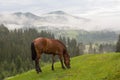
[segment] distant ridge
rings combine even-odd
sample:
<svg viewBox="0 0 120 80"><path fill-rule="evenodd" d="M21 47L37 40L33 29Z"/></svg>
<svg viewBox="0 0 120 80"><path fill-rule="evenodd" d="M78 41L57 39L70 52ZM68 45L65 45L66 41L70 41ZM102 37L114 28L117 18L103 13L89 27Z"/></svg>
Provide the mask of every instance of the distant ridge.
<svg viewBox="0 0 120 80"><path fill-rule="evenodd" d="M32 13L28 12L24 13L20 12L17 12L12 14L15 15L19 17L24 16L30 18L39 19L39 16L36 15Z"/></svg>
<svg viewBox="0 0 120 80"><path fill-rule="evenodd" d="M59 14L61 15L68 14L63 11L54 11L52 12L47 13L50 14Z"/></svg>
<svg viewBox="0 0 120 80"><path fill-rule="evenodd" d="M0 24L1 23L7 26L9 30L10 29L14 29L23 28L27 26L27 28L28 28L32 26L35 28L39 28L45 26L49 28L47 29L54 28L52 29L56 28L64 29L68 28L66 29L82 29L85 27L81 26L81 25L88 23L87 19L85 18L75 16L70 14L63 11L54 11L38 16L32 13L28 12L24 13L20 12L18 12L11 14L9 14L5 15L7 14L0 15L0 18L3 18L0 20Z"/></svg>

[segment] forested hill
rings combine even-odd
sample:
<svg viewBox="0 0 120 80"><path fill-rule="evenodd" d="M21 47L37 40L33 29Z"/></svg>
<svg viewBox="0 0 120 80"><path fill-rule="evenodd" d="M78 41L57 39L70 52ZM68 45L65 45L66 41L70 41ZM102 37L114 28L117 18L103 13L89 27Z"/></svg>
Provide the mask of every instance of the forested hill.
<svg viewBox="0 0 120 80"><path fill-rule="evenodd" d="M22 74L16 75L18 76L13 76L6 79L4 80L120 80L120 53L110 53L108 54L98 54L84 55L72 58L71 61L71 69L67 69L65 70L61 69L61 67L60 63L55 63L55 71L51 71L51 64L45 65L47 66L42 67L43 72L39 74L36 73L35 70L31 70Z"/></svg>
<svg viewBox="0 0 120 80"><path fill-rule="evenodd" d="M91 43L89 42L94 43L113 43L117 41L118 39L119 31L108 31L104 30L100 31L93 31L79 30L63 30L53 29L55 30L51 30L51 32L56 34L56 36L64 35L65 37L76 38L78 42L87 43Z"/></svg>

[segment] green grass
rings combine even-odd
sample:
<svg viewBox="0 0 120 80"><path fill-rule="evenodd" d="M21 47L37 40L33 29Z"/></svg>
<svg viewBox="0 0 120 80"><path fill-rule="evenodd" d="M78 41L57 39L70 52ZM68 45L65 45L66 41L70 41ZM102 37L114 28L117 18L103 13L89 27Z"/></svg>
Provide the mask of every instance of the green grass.
<svg viewBox="0 0 120 80"><path fill-rule="evenodd" d="M55 63L55 71L51 71L51 64L49 65L44 66L46 67L42 67L42 70L43 72L39 74L36 73L35 70L33 70L26 72L22 74L19 74L15 76L4 79L7 80L120 80L120 53L110 53L108 54L89 54L88 56L88 54L76 57L71 59L71 69L67 69L65 70L61 69L61 66L59 62L57 63Z"/></svg>

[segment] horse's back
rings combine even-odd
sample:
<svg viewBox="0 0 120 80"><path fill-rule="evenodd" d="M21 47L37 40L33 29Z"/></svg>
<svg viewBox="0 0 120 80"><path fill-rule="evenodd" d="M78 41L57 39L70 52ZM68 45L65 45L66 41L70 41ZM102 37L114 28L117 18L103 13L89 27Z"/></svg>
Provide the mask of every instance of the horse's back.
<svg viewBox="0 0 120 80"><path fill-rule="evenodd" d="M64 44L60 41L55 39L43 38L40 37L40 38L35 39L34 42L35 46L40 50L43 50L43 52L49 52L47 53L52 52L54 53L59 52L57 53L63 52L66 48Z"/></svg>
<svg viewBox="0 0 120 80"><path fill-rule="evenodd" d="M41 37L40 37L38 38L37 38L33 41L35 45L46 45L46 39Z"/></svg>
<svg viewBox="0 0 120 80"><path fill-rule="evenodd" d="M34 43L46 46L50 45L54 46L58 46L65 47L65 46L60 40L47 38L38 37L40 38L36 38L34 41Z"/></svg>

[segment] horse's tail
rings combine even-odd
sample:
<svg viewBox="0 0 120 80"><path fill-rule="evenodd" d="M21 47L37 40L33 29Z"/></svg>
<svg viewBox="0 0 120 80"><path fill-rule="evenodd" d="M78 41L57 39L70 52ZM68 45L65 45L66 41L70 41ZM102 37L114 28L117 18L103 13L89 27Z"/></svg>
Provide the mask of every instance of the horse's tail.
<svg viewBox="0 0 120 80"><path fill-rule="evenodd" d="M32 60L35 60L36 58L36 52L34 44L34 42L32 42L31 45L31 52Z"/></svg>

